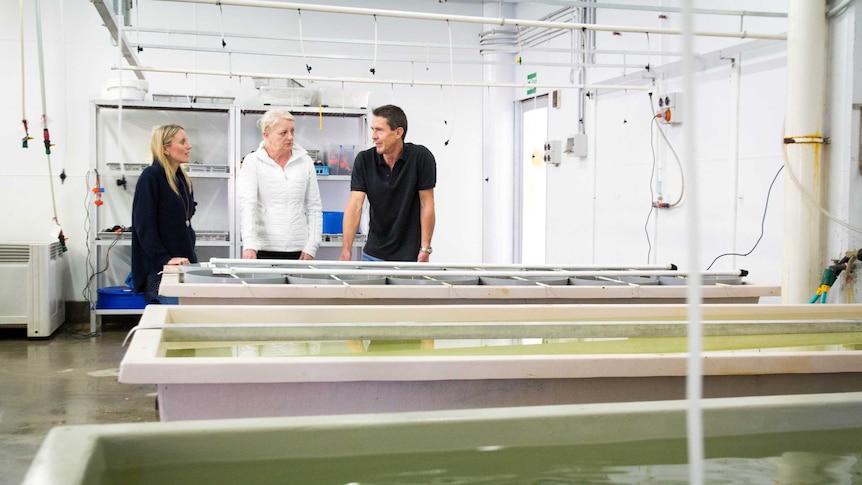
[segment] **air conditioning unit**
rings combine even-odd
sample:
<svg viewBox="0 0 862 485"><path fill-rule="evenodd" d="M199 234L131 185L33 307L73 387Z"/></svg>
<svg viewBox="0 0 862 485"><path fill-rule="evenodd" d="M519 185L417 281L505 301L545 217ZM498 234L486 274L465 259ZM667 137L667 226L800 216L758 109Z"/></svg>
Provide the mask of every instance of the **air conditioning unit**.
<svg viewBox="0 0 862 485"><path fill-rule="evenodd" d="M48 338L65 320L65 302L63 298L63 281L67 264L59 242L45 243L11 242L13 243L0 243L0 327L27 327L27 337L36 338Z"/></svg>

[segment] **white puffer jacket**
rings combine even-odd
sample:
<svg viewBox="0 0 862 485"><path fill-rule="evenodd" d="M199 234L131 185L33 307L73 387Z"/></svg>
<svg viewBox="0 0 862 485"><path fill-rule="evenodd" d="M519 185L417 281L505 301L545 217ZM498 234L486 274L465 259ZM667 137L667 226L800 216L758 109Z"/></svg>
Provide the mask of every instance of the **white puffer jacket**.
<svg viewBox="0 0 862 485"><path fill-rule="evenodd" d="M258 149L244 158L237 179L237 192L243 249L292 252L303 251L314 257L320 245L322 229L322 206L316 173L312 160L303 148L294 144L292 156L283 169L270 157L262 145Z"/></svg>

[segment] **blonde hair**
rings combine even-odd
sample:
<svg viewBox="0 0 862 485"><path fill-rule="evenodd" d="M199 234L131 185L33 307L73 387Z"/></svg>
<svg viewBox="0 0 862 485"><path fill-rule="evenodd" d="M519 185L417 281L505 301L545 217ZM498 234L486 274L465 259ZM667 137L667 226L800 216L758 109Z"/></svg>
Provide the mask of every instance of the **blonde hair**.
<svg viewBox="0 0 862 485"><path fill-rule="evenodd" d="M150 149L151 155L154 161L158 161L165 171L169 185L176 194L180 195L176 182L177 169L172 166L164 152L164 146L169 145L180 130L185 130L182 126L174 124L168 124L155 127L152 134L150 144ZM179 171L182 175L191 194L192 191L192 185L190 177L181 168Z"/></svg>
<svg viewBox="0 0 862 485"><path fill-rule="evenodd" d="M262 133L269 133L273 126L280 122L282 119L290 121L294 121L294 117L289 111L281 109L271 109L263 114L257 123ZM265 146L269 144L264 140Z"/></svg>

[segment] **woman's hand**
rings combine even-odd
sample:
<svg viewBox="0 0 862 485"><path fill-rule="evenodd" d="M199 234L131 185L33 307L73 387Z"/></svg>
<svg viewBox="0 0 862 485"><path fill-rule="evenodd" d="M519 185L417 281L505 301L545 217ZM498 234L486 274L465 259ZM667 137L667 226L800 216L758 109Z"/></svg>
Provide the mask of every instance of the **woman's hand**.
<svg viewBox="0 0 862 485"><path fill-rule="evenodd" d="M252 249L244 249L242 253L242 259L257 259L257 251Z"/></svg>
<svg viewBox="0 0 862 485"><path fill-rule="evenodd" d="M173 257L165 264L170 265L183 265L190 264L190 262L188 258L180 257Z"/></svg>

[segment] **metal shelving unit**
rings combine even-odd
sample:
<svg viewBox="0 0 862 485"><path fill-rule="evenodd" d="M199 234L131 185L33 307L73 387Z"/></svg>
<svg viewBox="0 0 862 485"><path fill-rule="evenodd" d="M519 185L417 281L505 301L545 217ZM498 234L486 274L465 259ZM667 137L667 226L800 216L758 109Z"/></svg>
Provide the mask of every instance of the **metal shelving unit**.
<svg viewBox="0 0 862 485"><path fill-rule="evenodd" d="M322 153L328 145L333 146L341 145L354 146L356 151L364 148L370 143L369 138L368 109L299 106L243 106L236 108L237 150L235 157L238 167L243 157L257 148L261 140L259 129L256 124L260 116L270 109L279 108L288 110L295 118L296 139L298 144L307 150L317 150ZM319 175L318 179L324 211L343 211L349 197L351 175ZM337 259L336 248L340 248L340 242L324 241L320 245L323 259ZM238 219L234 231L237 234L235 252L240 255L242 250L239 223ZM364 246L364 239L358 238L354 245L354 258L358 257L359 251L355 250Z"/></svg>
<svg viewBox="0 0 862 485"><path fill-rule="evenodd" d="M93 174L88 176L88 184L95 184L97 180L103 189L101 206L90 203L89 243L90 247L88 285L91 303L91 331L98 329L103 315L131 315L143 313L139 308L102 308L98 303L99 289L123 285L130 270L131 232L114 233L107 230L115 226L128 227L131 223L131 206L137 178L143 169L150 165L148 145L153 126L174 122L183 126L192 143L192 161L186 168L193 182L198 209L194 222L198 237L198 255L203 259L222 256L235 257L235 206L234 202L235 142L235 107L231 104L146 101L122 101L122 123L120 123L120 103L115 100L95 100L90 105L90 143Z"/></svg>
<svg viewBox="0 0 862 485"><path fill-rule="evenodd" d="M122 101L123 123L119 122L120 105L117 100L96 100L91 103L90 116L91 166L104 190L102 207L90 204L89 259L91 279L88 288L93 306L91 313L91 330L99 329L102 315L141 314L142 309L97 308L98 289L124 284L130 263L131 233L120 233L120 240L115 240L107 229L116 226L128 227L131 223L131 205L138 174L149 165L148 146L152 127L167 123L177 123L184 127L193 145L191 163L185 167L193 180L198 208L193 225L198 233L198 258L203 261L213 257L238 257L241 253L238 218L236 211L235 178L243 156L257 148L261 138L255 121L272 106L241 106L233 104L162 101ZM306 149L324 149L327 143L355 145L357 150L368 145L368 109L301 107L286 107L296 118L297 140ZM349 195L349 175L318 176L325 211L342 211ZM335 259L334 252L341 242L329 240L320 244L328 259ZM96 177L91 175L86 183L95 185ZM362 237L353 246L359 248L365 243ZM125 185L118 185L125 178Z"/></svg>

